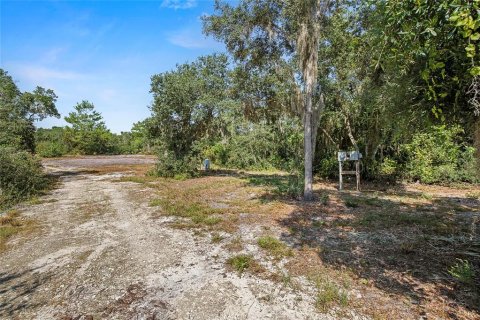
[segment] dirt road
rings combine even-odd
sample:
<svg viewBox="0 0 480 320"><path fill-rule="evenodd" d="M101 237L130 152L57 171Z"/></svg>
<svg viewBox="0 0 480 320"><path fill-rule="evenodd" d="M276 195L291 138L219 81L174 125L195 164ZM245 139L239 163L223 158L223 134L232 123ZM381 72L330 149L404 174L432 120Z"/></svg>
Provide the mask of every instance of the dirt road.
<svg viewBox="0 0 480 320"><path fill-rule="evenodd" d="M20 207L21 214L36 221L39 227L35 233L12 238L6 251L0 254L0 319L325 319L330 318L315 311L314 297L248 274L239 275L224 268L228 253L207 237L197 237L192 230L173 229L166 224L172 217L152 218L152 209L145 200L152 191L143 185L130 182L118 182L118 178L129 173L108 171L100 174L90 170L107 166L121 166L153 163L153 158L136 156L104 157L77 158L45 161L46 168L60 176L59 186L35 204Z"/></svg>

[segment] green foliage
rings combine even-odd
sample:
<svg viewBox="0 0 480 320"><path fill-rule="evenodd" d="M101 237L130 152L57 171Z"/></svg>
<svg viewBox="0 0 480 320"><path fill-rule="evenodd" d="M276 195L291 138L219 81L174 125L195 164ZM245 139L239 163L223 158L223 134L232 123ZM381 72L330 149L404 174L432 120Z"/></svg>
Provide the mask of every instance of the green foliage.
<svg viewBox="0 0 480 320"><path fill-rule="evenodd" d="M475 270L474 272L473 265L467 260L457 259L457 263L448 269L448 273L455 278L461 282L467 284L472 284L474 280L475 274Z"/></svg>
<svg viewBox="0 0 480 320"><path fill-rule="evenodd" d="M419 133L414 136L411 142L402 146L407 158L405 166L406 176L411 179L418 180L425 183L447 182L460 181L474 182L478 179L474 170L475 166L472 148L462 148L462 146L458 141L459 136L463 131L460 127L454 127L436 126L431 128L428 132Z"/></svg>
<svg viewBox="0 0 480 320"><path fill-rule="evenodd" d="M42 157L59 157L64 155L69 152L67 145L64 140L64 136L65 132L64 128L60 127L54 127L50 129L45 129L41 128L37 129L35 135L35 139L37 143L35 151L38 156Z"/></svg>
<svg viewBox="0 0 480 320"><path fill-rule="evenodd" d="M226 93L228 83L227 72L228 59L223 55L204 56L192 63L177 66L176 70L152 76L151 91L154 97L151 122L149 128L151 136L155 137L161 147L158 168L158 173L163 176L171 176L185 172L189 174L197 169L193 164L199 153L198 146L204 138L215 140L215 138L222 129L221 124L218 120L223 112L223 107L227 104Z"/></svg>
<svg viewBox="0 0 480 320"><path fill-rule="evenodd" d="M0 199L1 205L5 205L11 203L21 200L36 194L47 186L49 181L48 180L43 172L42 167L38 159L37 159L28 152L24 151L17 151L13 148L0 147Z"/></svg>
<svg viewBox="0 0 480 320"><path fill-rule="evenodd" d="M182 158L177 158L173 152L166 150L160 149L158 156L158 160L155 171L158 176L168 178L189 177L193 177L198 175L198 169L201 164L201 159L197 157L190 156L188 155Z"/></svg>
<svg viewBox="0 0 480 320"><path fill-rule="evenodd" d="M59 117L55 104L57 97L52 90L46 90L38 86L33 92L21 92L17 87L11 76L4 70L0 68L0 146L15 148L17 150L26 150L32 152L35 150L35 141L34 137L35 129L34 122L45 118L51 116Z"/></svg>
<svg viewBox="0 0 480 320"><path fill-rule="evenodd" d="M259 246L267 251L274 257L277 259L282 259L280 258L288 257L293 255L293 251L281 241L271 236L264 236L260 238L259 238L257 242Z"/></svg>
<svg viewBox="0 0 480 320"><path fill-rule="evenodd" d="M67 152L65 145L54 141L45 141L41 142L38 142L36 146L36 154L40 156L41 157L47 158L60 157L66 154Z"/></svg>
<svg viewBox="0 0 480 320"><path fill-rule="evenodd" d="M103 154L114 153L114 136L106 127L102 117L100 113L96 111L94 105L87 101L83 101L75 106L75 111L70 113L65 119L71 126L66 128L64 137L66 144L73 154L85 154L89 155L96 154Z"/></svg>
<svg viewBox="0 0 480 320"><path fill-rule="evenodd" d="M243 254L239 254L228 259L227 261L227 265L228 265L235 270L240 274L241 274L245 271L257 272L261 271L261 267L258 264L254 259L252 255Z"/></svg>

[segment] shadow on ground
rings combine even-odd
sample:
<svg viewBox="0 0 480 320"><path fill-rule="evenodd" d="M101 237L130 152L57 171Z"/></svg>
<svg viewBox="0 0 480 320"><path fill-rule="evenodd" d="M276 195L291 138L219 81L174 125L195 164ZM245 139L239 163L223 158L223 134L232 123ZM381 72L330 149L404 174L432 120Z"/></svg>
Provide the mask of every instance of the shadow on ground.
<svg viewBox="0 0 480 320"><path fill-rule="evenodd" d="M322 264L337 270L350 270L360 278L366 279L384 292L398 294L408 297L416 305L422 306L432 301L444 301L450 308L445 308L446 316L456 320L455 304L480 313L480 200L464 197L407 190L403 184L384 184L364 183L362 192L353 191L353 183L347 183L343 192L337 191L335 182L321 183L320 190L315 192L316 200L307 204L291 194L296 188L296 177L282 174L255 174L229 170L212 171L207 174L233 176L243 179L248 186L263 186L266 191L257 197L263 201L281 201L294 208L287 216L279 219L278 223L290 230L282 235L282 240L296 248L311 248L317 251ZM455 279L449 272L453 266L459 263L459 259L468 260L475 273L468 284Z"/></svg>
<svg viewBox="0 0 480 320"><path fill-rule="evenodd" d="M409 296L413 303L421 305L438 296L443 296L448 301L480 312L480 238L478 231L480 224L480 201L471 199L458 197L437 197L395 188L390 191L380 191L370 188L363 192L339 192L335 190L324 190L317 194L317 201L310 203L297 202L289 215L278 222L289 229L288 233L283 234L283 240L297 247L308 247L317 249L323 264L331 266L336 269L346 269L353 272L361 278L367 279L384 291ZM459 259L468 260L476 272L470 283L462 283L454 279L448 271L454 265L458 263ZM452 318L456 318L456 314L448 314Z"/></svg>
<svg viewBox="0 0 480 320"><path fill-rule="evenodd" d="M5 319L11 318L19 311L29 309L33 309L42 305L39 301L35 302L29 297L37 291L42 289L42 285L46 284L52 278L52 274L35 273L35 268L17 272L0 272L0 318Z"/></svg>

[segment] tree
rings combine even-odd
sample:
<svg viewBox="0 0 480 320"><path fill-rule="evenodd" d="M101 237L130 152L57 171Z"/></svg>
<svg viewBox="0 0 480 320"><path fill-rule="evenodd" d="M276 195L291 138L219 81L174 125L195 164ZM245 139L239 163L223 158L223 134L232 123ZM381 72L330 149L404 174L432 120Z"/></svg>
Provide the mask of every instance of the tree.
<svg viewBox="0 0 480 320"><path fill-rule="evenodd" d="M194 145L203 139L218 135L219 124L217 121L224 110L223 106L227 103L227 90L229 85L228 70L228 58L224 55L213 55L201 57L193 63L178 65L176 70L152 76L151 90L154 100L151 107L152 115L148 125L151 134L159 140L164 152L168 153L169 161L183 163L186 171L192 169L189 163L191 158L195 156ZM181 171L181 165L177 165L175 171ZM160 173L170 175L171 171Z"/></svg>
<svg viewBox="0 0 480 320"><path fill-rule="evenodd" d="M246 73L260 69L267 70L280 77L289 74L289 78L284 78L289 86L290 99L293 103L293 108L303 120L304 134L304 172L305 176L304 199L310 201L313 197L313 160L315 148L318 119L323 107L320 89L317 85L318 59L318 48L322 22L326 19L328 8L328 1L312 0L291 0L287 1L273 0L243 0L235 7L220 1L215 2L216 15L204 17L204 31L225 43L227 48Z"/></svg>
<svg viewBox="0 0 480 320"><path fill-rule="evenodd" d="M38 87L32 92L21 92L16 85L11 76L4 70L0 68L0 146L8 146L13 147L18 150L26 150L33 153L35 150L35 140L34 136L35 130L35 122L50 116L60 117L55 105L57 97L52 90Z"/></svg>
<svg viewBox="0 0 480 320"><path fill-rule="evenodd" d="M70 150L83 154L103 154L112 152L113 148L112 141L112 135L106 127L101 114L97 111L92 103L85 100L75 106L75 111L70 113L65 117L65 121L69 123L72 127L66 127L65 138Z"/></svg>

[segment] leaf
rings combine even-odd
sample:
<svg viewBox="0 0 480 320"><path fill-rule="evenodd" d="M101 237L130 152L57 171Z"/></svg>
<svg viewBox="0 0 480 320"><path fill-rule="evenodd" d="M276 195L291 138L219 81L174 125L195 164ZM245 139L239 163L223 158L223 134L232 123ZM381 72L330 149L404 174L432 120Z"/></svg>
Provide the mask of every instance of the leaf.
<svg viewBox="0 0 480 320"><path fill-rule="evenodd" d="M480 33L475 33L470 36L470 40L475 41L479 40L480 38Z"/></svg>
<svg viewBox="0 0 480 320"><path fill-rule="evenodd" d="M467 53L467 57L472 58L476 55L475 54L476 49L474 45L470 43L466 48L465 46L465 49Z"/></svg>
<svg viewBox="0 0 480 320"><path fill-rule="evenodd" d="M430 28L428 28L423 32L426 33L428 32L434 36L437 36L437 34L434 29L429 27Z"/></svg>
<svg viewBox="0 0 480 320"><path fill-rule="evenodd" d="M470 69L470 74L473 76L480 76L480 66L476 66Z"/></svg>

